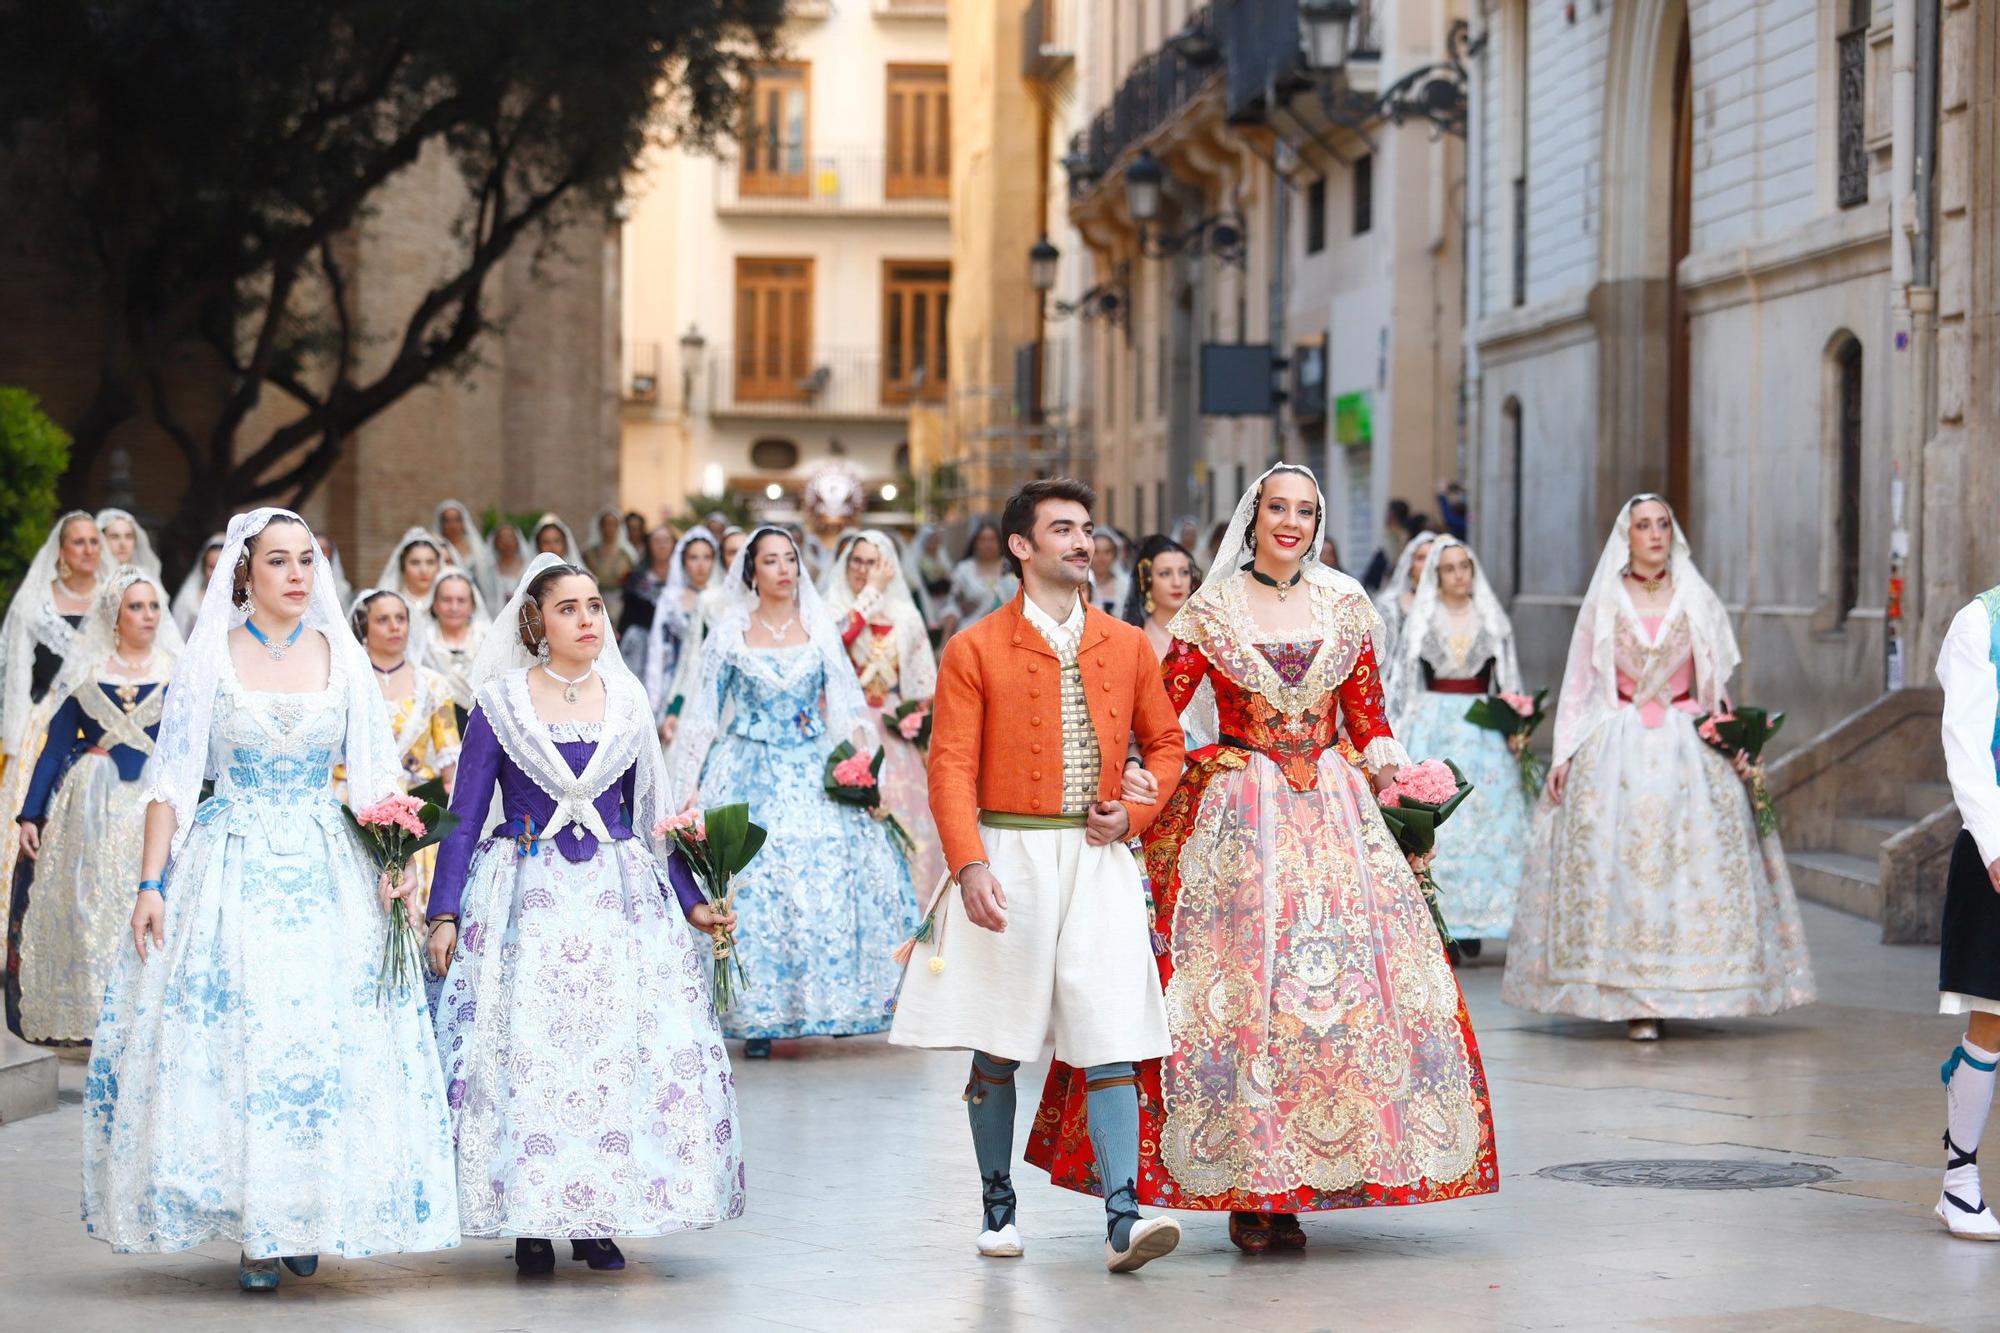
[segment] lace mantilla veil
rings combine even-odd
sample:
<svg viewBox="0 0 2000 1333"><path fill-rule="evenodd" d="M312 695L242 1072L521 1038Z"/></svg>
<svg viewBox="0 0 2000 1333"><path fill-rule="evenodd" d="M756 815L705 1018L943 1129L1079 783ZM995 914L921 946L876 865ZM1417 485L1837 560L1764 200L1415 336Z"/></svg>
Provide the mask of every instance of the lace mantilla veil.
<svg viewBox="0 0 2000 1333"><path fill-rule="evenodd" d="M1673 594L1661 625L1662 639L1677 615L1687 618L1695 665L1694 693L1701 708L1711 712L1719 705L1725 684L1741 659L1726 608L1696 567L1683 529L1664 498L1646 492L1630 498L1621 509L1580 606L1568 656L1555 721L1552 765L1564 764L1618 707L1614 640L1619 617L1632 609L1623 585L1623 573L1630 560L1629 535L1632 509L1640 502L1654 501L1667 508L1674 525L1668 568L1674 580Z"/></svg>
<svg viewBox="0 0 2000 1333"><path fill-rule="evenodd" d="M121 519L131 524L136 535L136 543L132 558L122 563L138 568L151 576L156 585L162 568L161 561L146 530L130 512L121 508L109 507L96 512L95 519L101 535L109 523ZM168 591L160 587L164 610ZM108 556L108 541L105 545Z"/></svg>
<svg viewBox="0 0 2000 1333"><path fill-rule="evenodd" d="M743 645L750 618L758 604L757 594L742 579L747 560L764 534L774 534L792 545L800 566L794 593L800 622L821 659L824 675L824 699L829 750L843 740L853 740L858 749L873 748L869 710L841 637L818 592L808 577L804 557L786 530L766 525L755 529L732 560L722 583L720 611L702 646L695 686L687 699L675 743L671 790L677 807L696 794L702 765L722 723L721 673L731 654Z"/></svg>
<svg viewBox="0 0 2000 1333"><path fill-rule="evenodd" d="M1441 556L1451 548L1465 549L1473 564L1472 603L1478 622L1497 648L1491 688L1497 692L1521 692L1522 687L1511 620L1485 577L1480 561L1465 543L1447 534L1434 538L1431 553L1420 578L1415 600L1400 632L1393 660L1381 664L1388 712L1392 722L1403 718L1425 688L1422 655L1424 641L1441 605L1437 569Z"/></svg>
<svg viewBox="0 0 2000 1333"><path fill-rule="evenodd" d="M527 672L540 666L539 658L525 647L519 632L529 587L544 570L567 563L551 552L536 555L523 571L509 600L501 607L469 672L469 684L497 739L515 765L558 804L544 832L551 837L574 823L608 844L610 837L594 807L595 797L635 765L633 829L643 840L671 809L667 802L667 775L644 688L625 662L607 623L594 665L606 688L606 704L601 735L583 775L575 774L559 754L526 689ZM498 801L490 804L489 825L501 819Z"/></svg>
<svg viewBox="0 0 2000 1333"><path fill-rule="evenodd" d="M720 545L705 526L697 524L678 539L671 556L668 576L655 602L654 616L649 628L644 685L656 709L664 708L669 701L665 694L668 684L665 671L665 631L670 608L678 608L682 597L689 587L683 561L688 547L697 542L707 544L714 559L706 588L715 586L722 573L719 567ZM693 642L683 642L681 649L683 654L693 652ZM692 624L690 619L688 638L692 639Z"/></svg>
<svg viewBox="0 0 2000 1333"><path fill-rule="evenodd" d="M88 512L77 510L66 512L55 521L18 586L0 627L0 755L21 756L29 742L25 734L32 708L32 680L37 640L33 625L50 599L50 585L56 576L62 529L77 518L94 521ZM105 571L100 563L98 577L100 587Z"/></svg>
<svg viewBox="0 0 2000 1333"><path fill-rule="evenodd" d="M1369 609L1370 639L1379 638L1381 625L1371 600L1355 579L1324 564L1320 558L1326 509L1323 493L1311 468L1280 462L1254 480L1241 497L1202 583L1167 626L1169 635L1178 640L1199 641L1199 623L1223 618L1220 598L1231 580L1249 578L1250 555L1248 539L1253 529L1259 495L1266 481L1281 470L1303 475L1314 487L1320 522L1301 563L1301 583L1329 589L1338 596L1356 598ZM1389 737L1379 737L1368 746L1368 762L1375 767L1409 762L1399 743ZM1214 718L1217 713L1210 681L1204 680L1183 712L1183 718Z"/></svg>
<svg viewBox="0 0 2000 1333"><path fill-rule="evenodd" d="M154 644L148 659L149 675L158 680L167 681L185 644L165 605L165 596L158 574L129 564L116 568L100 586L91 608L77 630L47 698L61 700L86 685L97 670L104 666L116 646L115 630L124 596L132 586L142 583L152 586L163 602Z"/></svg>
<svg viewBox="0 0 2000 1333"><path fill-rule="evenodd" d="M293 511L267 507L234 516L226 529L221 554L209 579L192 635L176 666L170 686L155 748L142 776L146 799L171 805L177 819L172 849L177 852L187 837L204 780L215 775L209 760L215 698L232 672L227 635L247 621L247 611L234 605L231 597L236 566L249 541L275 519L288 519L311 531ZM313 539L314 574L303 624L327 638L331 655L330 688L343 689L346 723L343 746L351 808L358 810L402 789L402 772L394 747L388 713L364 651L355 639L340 606L322 549Z"/></svg>

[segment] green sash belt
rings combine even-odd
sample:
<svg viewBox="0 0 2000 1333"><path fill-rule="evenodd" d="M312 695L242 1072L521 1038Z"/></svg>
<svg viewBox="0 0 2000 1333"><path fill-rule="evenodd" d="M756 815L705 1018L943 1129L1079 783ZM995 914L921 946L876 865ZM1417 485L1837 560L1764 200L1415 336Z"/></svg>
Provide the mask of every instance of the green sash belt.
<svg viewBox="0 0 2000 1333"><path fill-rule="evenodd" d="M999 829L1030 830L1068 829L1086 827L1088 820L1087 813L1039 815L992 811L981 811L979 821L982 826Z"/></svg>

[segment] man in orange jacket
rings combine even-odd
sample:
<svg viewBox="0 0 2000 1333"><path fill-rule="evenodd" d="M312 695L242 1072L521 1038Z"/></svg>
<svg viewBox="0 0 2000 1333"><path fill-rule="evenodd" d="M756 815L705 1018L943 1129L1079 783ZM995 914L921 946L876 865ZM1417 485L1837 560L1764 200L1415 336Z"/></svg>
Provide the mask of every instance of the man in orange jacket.
<svg viewBox="0 0 2000 1333"><path fill-rule="evenodd" d="M1089 1131L1103 1178L1107 1217L1106 1263L1112 1271L1131 1271L1175 1248L1180 1228L1169 1218L1142 1219L1137 1210L1138 1109L1133 1063L1171 1051L1139 869L1125 841L1143 831L1179 778L1184 757L1180 726L1145 634L1088 605L1094 494L1079 481L1033 481L1008 501L1001 526L1007 558L1023 579L1020 596L948 642L939 670L929 765L930 800L953 880L938 893L907 972L889 1040L896 1044L974 1052L966 1097L985 1198L980 1253L1005 1258L1022 1254L1011 1176L1017 1066L1039 1057L1052 1026L1057 1058L1087 1071ZM946 927L962 915L966 922L945 948ZM1135 734L1142 757L1126 759Z"/></svg>

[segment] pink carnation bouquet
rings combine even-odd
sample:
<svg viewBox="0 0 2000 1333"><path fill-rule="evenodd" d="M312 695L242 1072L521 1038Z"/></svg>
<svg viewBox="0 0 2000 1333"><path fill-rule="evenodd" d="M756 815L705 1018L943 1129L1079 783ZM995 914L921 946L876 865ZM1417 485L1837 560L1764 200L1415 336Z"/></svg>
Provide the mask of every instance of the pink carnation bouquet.
<svg viewBox="0 0 2000 1333"><path fill-rule="evenodd" d="M1448 945L1452 942L1438 900L1439 888L1430 870L1435 854L1437 829L1474 789L1454 763L1434 759L1399 767L1391 786L1377 794L1383 819L1410 863L1442 941Z"/></svg>
<svg viewBox="0 0 2000 1333"><path fill-rule="evenodd" d="M1540 798L1545 776L1542 764L1530 747L1531 737L1547 716L1544 705L1548 690L1542 689L1532 696L1509 692L1497 692L1474 701L1465 713L1465 720L1479 727L1497 732L1506 738L1509 748L1516 757L1524 795L1531 804Z"/></svg>
<svg viewBox="0 0 2000 1333"><path fill-rule="evenodd" d="M1753 813L1760 837L1778 832L1779 820L1769 793L1761 760L1762 748L1782 727L1786 714L1753 707L1738 707L1733 710L1704 714L1696 719L1697 735L1708 745L1733 763L1740 757L1747 761Z"/></svg>
<svg viewBox="0 0 2000 1333"><path fill-rule="evenodd" d="M886 752L881 750L866 754L858 752L851 742L843 741L828 755L824 770L824 787L828 796L836 802L861 808L885 825L896 848L907 860L915 854L914 840L897 818L882 807L880 772Z"/></svg>
<svg viewBox="0 0 2000 1333"><path fill-rule="evenodd" d="M884 721L904 740L927 753L931 739L932 723L931 704L929 700L912 700L900 704L897 708L882 715Z"/></svg>
<svg viewBox="0 0 2000 1333"><path fill-rule="evenodd" d="M389 795L358 812L342 809L378 865L388 873L392 884L400 884L415 853L444 839L460 820L446 808L448 797L442 783L434 780L403 794ZM377 999L380 1004L420 983L423 973L423 945L405 900L399 897L390 903L388 930L378 971Z"/></svg>

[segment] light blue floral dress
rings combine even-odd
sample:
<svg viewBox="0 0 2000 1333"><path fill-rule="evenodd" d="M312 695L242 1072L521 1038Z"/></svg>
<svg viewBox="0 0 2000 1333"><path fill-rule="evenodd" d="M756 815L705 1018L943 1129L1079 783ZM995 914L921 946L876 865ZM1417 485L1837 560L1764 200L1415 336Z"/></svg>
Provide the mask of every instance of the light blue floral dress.
<svg viewBox="0 0 2000 1333"><path fill-rule="evenodd" d="M377 976L386 928L371 861L331 793L332 767L342 757L347 683L338 653L328 688L304 695L245 691L226 667L214 706L209 759L216 785L167 872L165 938L142 964L128 942L105 996L86 1079L83 1214L88 1231L124 1251L173 1252L220 1240L238 1242L248 1257L431 1250L456 1246L459 1233L453 1158L440 1063L420 990L377 1001Z"/></svg>
<svg viewBox="0 0 2000 1333"><path fill-rule="evenodd" d="M1530 814L1515 758L1501 734L1465 721L1465 712L1480 695L1425 690L1417 691L1404 716L1391 718L1392 727L1413 760L1451 759L1475 787L1464 803L1439 830L1432 869L1448 929L1456 939L1505 939L1510 934L1527 853ZM1420 652L1427 679L1474 679L1501 650L1484 628L1471 635L1453 635L1434 622Z"/></svg>
<svg viewBox="0 0 2000 1333"><path fill-rule="evenodd" d="M726 1035L748 1039L872 1033L886 1030L901 971L891 954L914 927L916 907L908 870L882 826L860 809L834 802L824 792L824 762L841 738L829 737L820 701L825 686L824 659L813 644L774 650L749 649L735 636L733 643L712 637L706 650L724 653L717 684L725 722L704 763L698 789L703 808L744 800L770 839L736 881L737 941L748 981L723 1017Z"/></svg>

